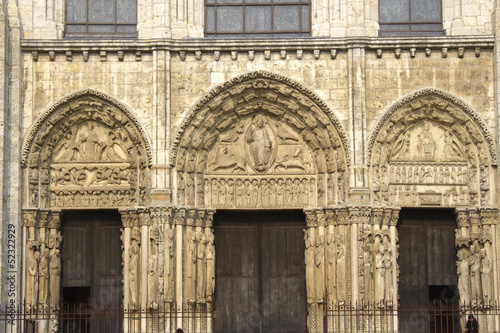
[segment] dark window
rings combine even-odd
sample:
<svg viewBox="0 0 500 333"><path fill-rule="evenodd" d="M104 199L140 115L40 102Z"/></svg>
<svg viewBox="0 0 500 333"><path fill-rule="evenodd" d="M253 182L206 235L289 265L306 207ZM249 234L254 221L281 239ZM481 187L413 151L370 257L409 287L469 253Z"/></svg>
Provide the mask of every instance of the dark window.
<svg viewBox="0 0 500 333"><path fill-rule="evenodd" d="M205 14L205 30L206 36L213 37L285 37L310 36L310 0L205 0L206 11Z"/></svg>
<svg viewBox="0 0 500 333"><path fill-rule="evenodd" d="M441 0L379 0L379 12L380 34L383 35L443 35L442 20L442 7Z"/></svg>
<svg viewBox="0 0 500 333"><path fill-rule="evenodd" d="M82 35L87 36L107 36L111 35L128 36L134 36L136 33L137 11L137 0L66 0L66 11L65 32L66 36L78 36Z"/></svg>

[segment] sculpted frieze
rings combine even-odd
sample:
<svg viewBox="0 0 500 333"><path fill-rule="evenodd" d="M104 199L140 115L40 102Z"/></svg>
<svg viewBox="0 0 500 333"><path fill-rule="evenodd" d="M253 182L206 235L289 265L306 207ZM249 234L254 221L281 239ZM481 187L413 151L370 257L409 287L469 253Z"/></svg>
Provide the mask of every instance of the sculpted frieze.
<svg viewBox="0 0 500 333"><path fill-rule="evenodd" d="M298 208L312 206L316 206L317 184L315 176L283 177L278 178L262 177L212 177L205 177L205 202L206 206L216 208L281 208L285 207L290 208Z"/></svg>

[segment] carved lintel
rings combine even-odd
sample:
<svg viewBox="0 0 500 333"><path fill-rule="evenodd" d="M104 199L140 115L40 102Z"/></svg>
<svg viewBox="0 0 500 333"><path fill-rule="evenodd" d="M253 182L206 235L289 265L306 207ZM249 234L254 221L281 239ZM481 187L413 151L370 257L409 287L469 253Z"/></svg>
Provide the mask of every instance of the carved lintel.
<svg viewBox="0 0 500 333"><path fill-rule="evenodd" d="M36 209L24 209L22 213L22 218L23 226L26 227L34 227L36 226L37 218L37 214L38 210Z"/></svg>
<svg viewBox="0 0 500 333"><path fill-rule="evenodd" d="M314 210L304 210L304 212L306 216L306 225L308 228L312 227L316 227L318 226L317 222L317 218L314 212Z"/></svg>
<svg viewBox="0 0 500 333"><path fill-rule="evenodd" d="M54 229L59 229L61 220L61 211L59 210L51 210L50 212L49 221L47 227L47 228Z"/></svg>

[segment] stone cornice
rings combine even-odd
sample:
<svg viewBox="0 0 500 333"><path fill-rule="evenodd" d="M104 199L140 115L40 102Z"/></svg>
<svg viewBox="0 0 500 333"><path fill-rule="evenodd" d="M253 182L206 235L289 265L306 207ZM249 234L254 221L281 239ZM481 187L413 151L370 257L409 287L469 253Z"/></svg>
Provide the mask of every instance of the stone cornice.
<svg viewBox="0 0 500 333"><path fill-rule="evenodd" d="M493 48L495 41L494 36L487 35L485 36L453 36L431 37L360 37L338 38L313 38L267 39L213 39L209 38L199 39L150 39L146 40L128 39L71 39L53 40L25 39L21 40L21 47L24 52L46 51L50 50L58 52L75 51L87 51L91 52L102 51L144 51L163 50L192 52L197 51L228 51L269 50L273 51L288 50L312 50L317 49L322 50L360 48L374 49L417 48L457 48L461 47L468 48L474 48L479 47L487 49Z"/></svg>

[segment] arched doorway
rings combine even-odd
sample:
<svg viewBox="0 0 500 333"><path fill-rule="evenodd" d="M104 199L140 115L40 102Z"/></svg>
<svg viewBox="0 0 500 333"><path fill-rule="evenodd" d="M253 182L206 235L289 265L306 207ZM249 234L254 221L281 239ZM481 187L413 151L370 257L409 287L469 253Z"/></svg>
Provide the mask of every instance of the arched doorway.
<svg viewBox="0 0 500 333"><path fill-rule="evenodd" d="M149 142L141 125L127 108L104 94L91 90L83 90L61 99L39 117L25 138L22 157L24 196L23 209L23 221L26 238L26 260L29 268L26 273L24 302L30 311L57 313L60 309L61 295L67 301L88 298L87 304L93 308L122 307L122 268L116 270L116 263L121 264L121 246L122 242L120 209L149 204L151 153ZM101 269L105 260L113 260L114 273ZM50 325L57 328L57 318L50 318ZM47 328L49 323L39 323L41 332ZM106 218L108 210L113 210L112 218ZM102 249L101 257L91 254ZM61 234L61 219L64 227L62 238ZM94 229L103 231L96 235Z"/></svg>

